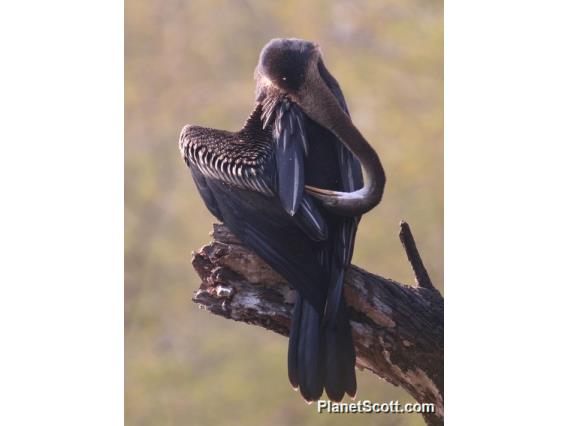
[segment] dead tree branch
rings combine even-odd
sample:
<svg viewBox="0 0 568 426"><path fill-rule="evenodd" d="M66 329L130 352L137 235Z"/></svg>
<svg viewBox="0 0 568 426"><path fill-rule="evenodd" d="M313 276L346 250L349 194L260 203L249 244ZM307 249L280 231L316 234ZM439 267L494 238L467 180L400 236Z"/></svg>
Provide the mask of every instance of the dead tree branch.
<svg viewBox="0 0 568 426"><path fill-rule="evenodd" d="M409 227L402 221L400 237L416 276L418 287L407 286L365 271L355 266L348 271L344 292L349 310L357 357L357 365L362 369L366 369L393 384L402 387L419 402L434 404L435 412L423 414L428 425L443 425L443 298L433 286L421 260ZM193 254L193 265L202 280L200 287L194 294L193 301L213 314L259 326L288 336L295 293L283 278L273 271L267 264L241 244L223 225L215 224L212 242Z"/></svg>
<svg viewBox="0 0 568 426"><path fill-rule="evenodd" d="M404 248L415 275L416 283L419 287L433 289L434 287L430 279L417 248L417 247L409 226L406 222L402 221L400 223L400 228L399 237Z"/></svg>

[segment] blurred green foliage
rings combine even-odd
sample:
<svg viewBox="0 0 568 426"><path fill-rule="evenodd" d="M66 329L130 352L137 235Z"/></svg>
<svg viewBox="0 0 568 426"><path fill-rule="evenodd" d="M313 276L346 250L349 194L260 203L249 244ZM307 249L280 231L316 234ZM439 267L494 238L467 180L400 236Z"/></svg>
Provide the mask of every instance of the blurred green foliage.
<svg viewBox="0 0 568 426"><path fill-rule="evenodd" d="M421 415L352 414L348 415L317 414L315 405L307 406L288 384L286 372L287 340L261 329L221 319L200 310L189 299L200 283L190 264L190 252L207 242L213 219L203 205L177 149L177 139L183 124L190 123L225 129L238 129L254 106L253 72L261 47L273 37L297 37L317 41L323 49L327 66L339 81L346 96L355 123L380 154L388 179L382 204L362 219L353 262L371 271L410 284L414 280L398 238L398 222L403 218L410 223L434 284L443 290L443 4L441 0L312 1L126 0L126 77L125 81L126 153L126 276L125 291L126 387L125 404L127 425L257 425L339 424L424 425ZM366 372L358 372L359 398L380 402L393 400L412 401L407 394Z"/></svg>

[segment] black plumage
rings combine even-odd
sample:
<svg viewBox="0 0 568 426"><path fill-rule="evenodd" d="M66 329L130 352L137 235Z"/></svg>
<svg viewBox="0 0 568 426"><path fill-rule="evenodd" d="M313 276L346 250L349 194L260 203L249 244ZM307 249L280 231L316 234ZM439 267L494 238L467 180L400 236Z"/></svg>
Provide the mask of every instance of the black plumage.
<svg viewBox="0 0 568 426"><path fill-rule="evenodd" d="M241 131L230 132L187 125L181 132L180 147L183 158L189 167L201 196L212 214L227 225L238 238L282 275L299 292L295 304L289 343L288 362L289 381L309 401L318 400L325 389L330 399L340 401L346 393L353 397L356 391L355 356L346 306L342 294L344 275L351 261L360 214L338 214L325 204L324 197L347 199L364 185L360 164L341 138L341 129L332 131L310 118L311 109L294 99L294 93L304 90L310 78L320 78L333 96L341 114L348 115L347 106L338 84L327 70L312 43L294 39L273 41L262 51L257 74L257 104ZM317 70L317 76L310 75L310 69ZM322 188L323 197L315 192ZM273 84L276 78L281 84Z"/></svg>

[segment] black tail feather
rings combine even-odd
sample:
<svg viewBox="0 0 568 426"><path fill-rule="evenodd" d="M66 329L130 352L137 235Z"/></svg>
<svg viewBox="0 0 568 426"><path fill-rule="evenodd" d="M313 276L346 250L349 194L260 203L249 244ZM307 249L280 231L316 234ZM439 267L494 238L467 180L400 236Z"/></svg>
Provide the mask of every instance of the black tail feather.
<svg viewBox="0 0 568 426"><path fill-rule="evenodd" d="M346 307L345 303L342 299L338 315L338 334L340 337L339 347L341 351L342 361L343 380L345 387L345 393L354 398L357 390L357 386L355 368L356 357L352 334Z"/></svg>
<svg viewBox="0 0 568 426"><path fill-rule="evenodd" d="M339 305L336 319L326 324L325 332L326 346L326 353L325 390L331 400L336 401L341 401L345 393L354 398L357 388L355 370L355 353L353 344L351 331L344 301L342 299Z"/></svg>
<svg viewBox="0 0 568 426"><path fill-rule="evenodd" d="M298 296L294 310L289 344L288 363L289 380L293 387L299 389L304 399L309 402L317 400L321 397L324 387L330 399L334 401L340 401L346 393L353 397L356 393L355 356L349 323L344 302L341 302L336 320L328 323L324 327L322 323L323 317L308 302Z"/></svg>
<svg viewBox="0 0 568 426"><path fill-rule="evenodd" d="M323 377L324 372L322 363L324 354L323 349L323 337L320 331L321 317L309 303L304 301L302 304L302 311L297 359L298 359L298 367L300 391L305 400L309 402L319 399L323 391L324 384Z"/></svg>
<svg viewBox="0 0 568 426"><path fill-rule="evenodd" d="M298 389L299 385L298 358L298 351L301 319L303 298L297 297L294 307L289 339L288 358L288 374L290 383L294 389Z"/></svg>
<svg viewBox="0 0 568 426"><path fill-rule="evenodd" d="M341 354L338 347L338 330L329 325L325 331L326 345L325 385L325 389L328 396L332 401L341 401L345 392L345 387L343 377Z"/></svg>

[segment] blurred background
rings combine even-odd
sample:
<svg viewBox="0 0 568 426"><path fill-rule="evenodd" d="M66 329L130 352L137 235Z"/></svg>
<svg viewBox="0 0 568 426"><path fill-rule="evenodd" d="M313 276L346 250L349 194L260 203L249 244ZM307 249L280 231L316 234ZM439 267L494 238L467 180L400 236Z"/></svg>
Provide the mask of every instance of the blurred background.
<svg viewBox="0 0 568 426"><path fill-rule="evenodd" d="M410 224L433 282L443 291L443 3L439 0L300 1L126 0L126 60L125 99L126 164L125 343L126 354L125 401L126 425L342 425L424 425L421 415L352 414L348 415L317 414L315 405L308 406L288 383L286 369L287 339L265 330L212 316L191 302L191 294L201 284L190 263L192 251L207 243L213 219L203 205L177 147L179 132L186 123L231 130L239 129L255 105L253 73L260 50L273 37L299 37L320 43L327 67L340 82L355 123L379 153L388 177L385 195L380 206L362 218L353 263L373 272L411 285L415 281L398 238L398 222L405 218ZM413 401L405 392L366 372L358 372L358 398L376 402Z"/></svg>

